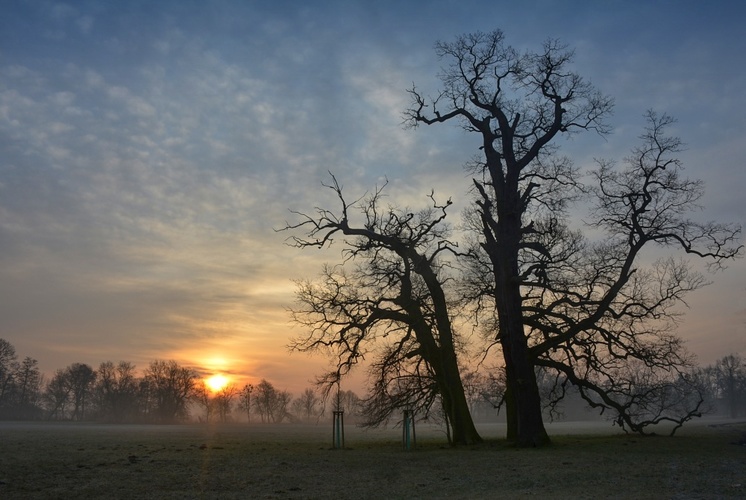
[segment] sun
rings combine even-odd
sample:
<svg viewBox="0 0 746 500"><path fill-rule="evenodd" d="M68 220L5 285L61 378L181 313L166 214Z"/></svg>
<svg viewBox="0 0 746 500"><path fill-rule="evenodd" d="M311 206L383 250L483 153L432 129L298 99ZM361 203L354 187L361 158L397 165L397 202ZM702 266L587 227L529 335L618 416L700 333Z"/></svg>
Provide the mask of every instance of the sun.
<svg viewBox="0 0 746 500"><path fill-rule="evenodd" d="M218 392L228 385L229 379L225 376L221 374L216 374L206 379L205 382L210 389L210 390L214 392Z"/></svg>

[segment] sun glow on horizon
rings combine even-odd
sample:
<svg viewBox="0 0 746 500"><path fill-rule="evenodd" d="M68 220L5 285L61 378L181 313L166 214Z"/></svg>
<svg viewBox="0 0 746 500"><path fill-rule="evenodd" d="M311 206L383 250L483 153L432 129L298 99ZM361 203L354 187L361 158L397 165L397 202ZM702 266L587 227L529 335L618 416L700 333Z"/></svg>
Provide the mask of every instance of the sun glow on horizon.
<svg viewBox="0 0 746 500"><path fill-rule="evenodd" d="M216 374L206 379L205 378L205 383L212 392L218 392L228 385L230 381L227 377L221 374Z"/></svg>

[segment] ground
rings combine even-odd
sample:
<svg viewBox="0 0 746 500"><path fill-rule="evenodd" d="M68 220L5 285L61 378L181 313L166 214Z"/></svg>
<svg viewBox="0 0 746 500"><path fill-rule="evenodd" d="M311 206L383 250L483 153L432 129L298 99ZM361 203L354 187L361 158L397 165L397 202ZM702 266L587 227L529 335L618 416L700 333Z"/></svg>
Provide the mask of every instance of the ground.
<svg viewBox="0 0 746 500"><path fill-rule="evenodd" d="M0 422L0 499L65 498L280 498L387 498L637 498L742 498L746 496L746 423L709 420L682 428L674 438L628 436L606 423L549 425L554 445L544 449L514 449L501 440L505 427L494 424L479 427L487 443L474 447L452 448L445 445L445 436L436 428L418 424L416 449L402 450L400 428L365 432L350 425L346 429L345 449L333 450L331 422L314 426L269 425L235 426L180 425L174 426L101 425L66 423L53 424Z"/></svg>

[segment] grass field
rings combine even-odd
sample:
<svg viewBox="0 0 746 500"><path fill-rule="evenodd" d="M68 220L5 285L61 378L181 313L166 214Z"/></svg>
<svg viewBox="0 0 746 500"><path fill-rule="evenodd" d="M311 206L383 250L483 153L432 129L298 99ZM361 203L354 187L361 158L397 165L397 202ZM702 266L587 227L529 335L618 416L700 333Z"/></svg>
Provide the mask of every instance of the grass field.
<svg viewBox="0 0 746 500"><path fill-rule="evenodd" d="M705 421L681 429L674 438L627 436L607 424L589 424L583 428L567 424L551 425L554 446L543 449L514 449L501 440L505 428L496 424L479 428L488 441L478 447L448 448L441 431L418 424L416 450L403 451L398 429L364 431L348 425L344 450L332 450L331 425L307 426L129 426L76 424L0 423L0 499L55 498L180 498L526 498L746 498L746 427L746 423L718 423Z"/></svg>

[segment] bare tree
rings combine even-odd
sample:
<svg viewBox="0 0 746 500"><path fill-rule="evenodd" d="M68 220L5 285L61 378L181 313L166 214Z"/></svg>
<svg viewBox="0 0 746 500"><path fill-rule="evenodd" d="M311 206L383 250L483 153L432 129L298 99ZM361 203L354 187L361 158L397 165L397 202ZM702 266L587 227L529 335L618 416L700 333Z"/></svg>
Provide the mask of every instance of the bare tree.
<svg viewBox="0 0 746 500"><path fill-rule="evenodd" d="M272 384L263 378L256 387L256 393L254 397L254 405L261 418L262 422L269 423L281 423L289 414L289 406L293 396L288 391L278 391Z"/></svg>
<svg viewBox="0 0 746 500"><path fill-rule="evenodd" d="M427 98L414 87L410 91L412 105L405 114L411 126L436 124L454 120L480 137L480 156L471 163L475 199L473 215L468 221L480 234L473 252L473 297L487 323L495 325L494 340L500 345L505 366L508 437L523 446L538 446L549 442L544 426L535 369L538 365L561 373L587 396L587 400L611 409L629 426L640 431L651 421L637 422L624 401L611 397L628 356L641 360L649 368L670 373L669 381L676 381L690 361L677 338L654 321L673 317L672 307L688 292L705 284L684 262L668 259L643 270L642 249L655 245L678 249L718 264L739 254L740 227L714 223L700 224L685 217L702 194L701 183L681 178L679 161L670 155L678 150L680 142L663 134L671 119L651 113L641 146L633 151L624 170L618 171L611 162L602 162L593 174L597 186L587 192L570 160L557 156L555 142L560 136L586 130L607 133L605 119L614 103L569 68L574 54L556 40L548 40L538 52L521 53L504 43L502 31L461 35L452 43L438 42L435 52L448 63L440 74L442 89L434 98ZM592 243L570 225L568 209L581 192L596 197L589 225L606 232L602 241ZM688 419L696 410L673 419Z"/></svg>
<svg viewBox="0 0 746 500"><path fill-rule="evenodd" d="M336 396L335 407L340 410L344 411L349 421L355 421L365 414L365 407L367 400L360 397L357 393L352 390L340 390Z"/></svg>
<svg viewBox="0 0 746 500"><path fill-rule="evenodd" d="M42 410L40 405L42 396L42 390L44 382L44 378L39 369L37 360L27 356L17 365L13 378L12 395L11 399L12 403L12 414L14 418L27 419L35 419L41 416Z"/></svg>
<svg viewBox="0 0 746 500"><path fill-rule="evenodd" d="M205 411L205 423L209 423L212 415L215 410L215 404L213 400L212 393L204 380L200 380L194 387L192 391L191 398L193 401Z"/></svg>
<svg viewBox="0 0 746 500"><path fill-rule="evenodd" d="M343 264L325 268L320 282L298 282L297 305L292 311L294 320L308 328L308 334L296 339L291 347L299 351L328 350L337 356L337 368L321 382L332 388L375 345L381 346L371 369L371 395L364 406L368 425L384 423L396 408L415 408L426 414L439 397L453 431L455 444L468 444L482 441L470 415L460 375L457 356L458 340L452 325L451 300L446 292L448 254L454 255L454 247L448 240L449 228L444 222L450 200L441 206L431 194L432 207L417 212L384 205L383 187L356 201L347 202L334 175L327 186L339 200L338 210L317 208L314 215L295 212L302 220L284 229L305 230L305 235L292 237L292 241L298 248L323 248L337 238L343 241Z"/></svg>
<svg viewBox="0 0 746 500"><path fill-rule="evenodd" d="M187 402L192 393L197 377L196 372L189 368L180 366L175 360L156 360L150 363L149 367L145 370L142 389L150 399L150 410L157 420L163 422L171 422L188 416Z"/></svg>
<svg viewBox="0 0 746 500"><path fill-rule="evenodd" d="M74 363L66 368L57 370L55 374L46 387L44 396L47 402L47 409L49 413L49 418L68 418L74 420L84 420L86 416L86 409L91 401L96 377L96 373L88 364ZM65 411L69 404L72 408L69 416Z"/></svg>
<svg viewBox="0 0 746 500"><path fill-rule="evenodd" d="M680 149L680 139L664 134L673 119L650 112L641 146L635 147L621 170L603 161L593 173L597 185L591 190L595 206L587 222L605 233L602 241L583 245L573 260L574 270L565 269L558 272L547 264L547 279L527 288L523 319L530 328L531 351L538 365L557 370L579 388L581 395L593 406L612 411L616 421L637 432L646 432L645 427L664 421L675 422L674 431L687 420L700 415L703 399L696 381L690 376L694 362L675 333L677 309L687 293L706 285L705 277L693 271L687 260L666 257L649 264L641 257L643 249L656 246L708 259L715 267L739 254L739 227L713 223L701 224L686 218L702 195L702 183L684 178L676 154Z"/></svg>
<svg viewBox="0 0 746 500"><path fill-rule="evenodd" d="M132 421L139 417L139 382L136 376L135 365L129 362L121 361L116 364L110 361L100 363L96 372L97 377L94 389L94 398L100 420L118 422Z"/></svg>
<svg viewBox="0 0 746 500"><path fill-rule="evenodd" d="M252 423L251 422L252 394L254 390L254 386L251 384L246 384L241 391L238 406L242 410L246 411L247 421L248 423Z"/></svg>
<svg viewBox="0 0 746 500"><path fill-rule="evenodd" d="M717 378L717 385L721 396L727 405L728 413L731 418L737 418L746 407L746 366L741 357L737 354L730 354L718 360L715 366L715 371Z"/></svg>
<svg viewBox="0 0 746 500"><path fill-rule="evenodd" d="M72 387L69 383L67 371L62 369L58 369L52 378L48 383L44 392L43 398L45 403L45 408L47 412L47 418L52 419L59 419L66 418L66 410L71 400Z"/></svg>
<svg viewBox="0 0 746 500"><path fill-rule="evenodd" d="M315 390L311 388L306 388L292 403L293 412L301 421L310 422L315 420L319 417L321 409L321 399L317 394Z"/></svg>
<svg viewBox="0 0 746 500"><path fill-rule="evenodd" d="M704 401L702 408L702 414L718 413L718 400L720 392L716 367L712 365L703 367L696 366L690 373L690 378L694 384L698 387Z"/></svg>
<svg viewBox="0 0 746 500"><path fill-rule="evenodd" d="M5 412L10 404L10 397L12 390L14 378L14 374L17 368L17 357L15 347L7 340L0 338L0 417Z"/></svg>
<svg viewBox="0 0 746 500"><path fill-rule="evenodd" d="M72 389L73 407L73 411L71 417L74 420L84 420L86 417L86 408L89 404L96 377L96 373L91 366L81 363L75 363L66 368Z"/></svg>
<svg viewBox="0 0 746 500"><path fill-rule="evenodd" d="M240 392L235 384L228 384L222 388L215 394L213 398L216 410L221 421L222 422L226 422L229 420L232 409L233 401Z"/></svg>

